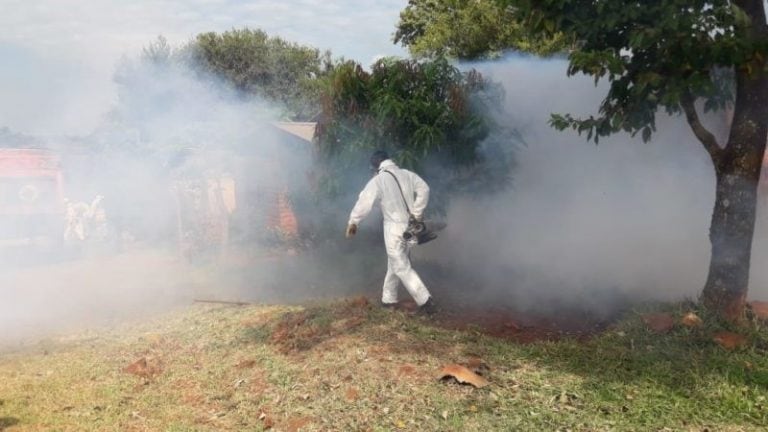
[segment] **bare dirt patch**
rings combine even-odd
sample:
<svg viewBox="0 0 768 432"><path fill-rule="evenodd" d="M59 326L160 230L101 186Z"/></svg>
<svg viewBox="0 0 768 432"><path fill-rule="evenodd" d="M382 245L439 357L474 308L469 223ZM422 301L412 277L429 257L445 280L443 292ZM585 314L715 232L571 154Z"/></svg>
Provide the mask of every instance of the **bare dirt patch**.
<svg viewBox="0 0 768 432"><path fill-rule="evenodd" d="M286 312L281 315L263 320L242 320L252 340L271 343L283 354L305 352L322 343L332 347L332 339L349 334L376 320L377 314L389 312L406 314L422 323L435 328L476 332L497 338L525 344L540 341L555 341L565 338L570 338L585 341L607 329L616 319L601 319L581 311L560 311L556 316L517 311L511 308L500 308L477 306L461 307L455 304L441 305L436 314L427 316L420 313L416 304L411 299L401 301L393 308L381 309L365 297L356 297L331 305L309 306L299 310ZM435 345L413 342L408 345L409 351L426 353L435 350ZM404 371L400 370L398 375L409 375Z"/></svg>
<svg viewBox="0 0 768 432"><path fill-rule="evenodd" d="M760 320L768 321L768 302L764 301L753 301L749 303L749 305L755 317Z"/></svg>
<svg viewBox="0 0 768 432"><path fill-rule="evenodd" d="M262 338L277 347L281 353L294 353L309 350L320 343L337 336L347 334L367 321L371 308L369 301L363 297L357 297L345 301L338 306L330 307L309 307L299 311L286 312L281 316L266 324L252 328L253 334L257 339Z"/></svg>
<svg viewBox="0 0 768 432"><path fill-rule="evenodd" d="M539 341L553 341L565 338L573 338L584 340L602 332L609 326L612 320L605 320L577 311L570 312L564 311L556 317L523 312L508 308L493 308L449 306L440 311L433 320L436 326L454 330L473 330L494 337L521 343L531 343Z"/></svg>
<svg viewBox="0 0 768 432"><path fill-rule="evenodd" d="M675 319L671 314L667 313L654 313L650 314L642 315L642 319L645 325L651 330L656 333L666 333L670 331L674 328L675 324Z"/></svg>
<svg viewBox="0 0 768 432"><path fill-rule="evenodd" d="M713 341L720 345L722 347L727 350L733 350L741 348L747 345L748 341L747 337L736 333L726 331L722 331L717 333L713 335Z"/></svg>
<svg viewBox="0 0 768 432"><path fill-rule="evenodd" d="M556 316L550 314L523 312L510 308L500 308L476 306L462 306L455 304L441 305L437 313L424 318L435 327L461 331L470 330L494 337L521 343L531 343L539 341L554 341L566 338L575 338L581 340L586 340L606 330L620 315L605 319L578 310L568 311L559 311ZM357 308L357 313L351 315L336 325L346 322L350 324L349 328L353 328L363 323L366 318L364 311L374 308L367 302L363 308L358 303L366 298L360 297L347 302L348 307ZM412 299L399 301L393 310L416 316L420 316L417 304Z"/></svg>
<svg viewBox="0 0 768 432"><path fill-rule="evenodd" d="M298 432L312 423L312 419L307 417L300 417L296 418L292 418L287 421L285 428L286 431L291 432Z"/></svg>
<svg viewBox="0 0 768 432"><path fill-rule="evenodd" d="M130 374L146 379L151 379L163 372L163 367L162 363L158 358L145 356L140 358L124 368L123 372Z"/></svg>

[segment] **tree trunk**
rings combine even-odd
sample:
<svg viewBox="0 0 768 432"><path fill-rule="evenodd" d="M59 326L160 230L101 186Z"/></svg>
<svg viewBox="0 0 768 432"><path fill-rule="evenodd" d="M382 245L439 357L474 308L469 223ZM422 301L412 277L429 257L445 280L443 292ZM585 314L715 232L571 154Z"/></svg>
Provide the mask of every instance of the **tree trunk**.
<svg viewBox="0 0 768 432"><path fill-rule="evenodd" d="M740 170L732 170L737 172L718 173L716 199L710 228L711 256L708 278L702 293L702 301L705 306L729 321L739 321L743 314L749 282L750 263L756 211L757 189L757 181L751 181L747 173Z"/></svg>
<svg viewBox="0 0 768 432"><path fill-rule="evenodd" d="M726 147L713 155L717 181L716 198L710 229L710 239L712 247L709 273L701 298L704 305L728 321L739 321L743 316L749 281L750 263L757 205L757 191L768 132L768 82L764 73L751 74L740 70L737 74L736 102L733 122Z"/></svg>

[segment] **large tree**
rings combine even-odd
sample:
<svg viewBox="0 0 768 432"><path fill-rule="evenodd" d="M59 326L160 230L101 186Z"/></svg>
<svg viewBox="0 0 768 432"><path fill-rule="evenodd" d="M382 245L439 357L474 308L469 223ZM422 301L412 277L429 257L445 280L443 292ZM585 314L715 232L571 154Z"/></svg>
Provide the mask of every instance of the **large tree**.
<svg viewBox="0 0 768 432"><path fill-rule="evenodd" d="M516 50L546 55L564 52L568 46L568 41L561 33L552 36L532 33L521 23L515 22L513 13L493 0L409 0L408 5L401 13L394 39L395 43L399 43L408 48L412 55L419 57L435 57L444 56L463 59L483 57L496 57L511 48Z"/></svg>
<svg viewBox="0 0 768 432"><path fill-rule="evenodd" d="M569 115L553 115L552 124L559 129L572 128L594 139L623 131L650 139L655 129L655 119L659 110L683 114L696 137L710 156L716 176L716 198L710 227L711 257L708 277L701 296L703 304L728 320L739 320L743 314L748 287L751 252L757 205L757 188L766 145L768 126L768 28L763 0L655 0L627 2L584 0L500 0L514 16L509 25L525 24L529 30L546 35L564 33L574 37L579 46L569 54L569 75L583 73L608 82L608 91L596 115L588 118L575 118ZM722 143L700 120L700 111L722 109L732 104L733 120L726 140Z"/></svg>
<svg viewBox="0 0 768 432"><path fill-rule="evenodd" d="M267 100L280 103L286 110L286 117L298 120L312 119L319 111L319 94L318 78L328 73L332 65L330 52L322 52L315 48L290 42L278 37L271 37L262 31L245 28L218 33L212 32L199 34L185 49L195 64L207 71L222 77L240 91L263 97Z"/></svg>

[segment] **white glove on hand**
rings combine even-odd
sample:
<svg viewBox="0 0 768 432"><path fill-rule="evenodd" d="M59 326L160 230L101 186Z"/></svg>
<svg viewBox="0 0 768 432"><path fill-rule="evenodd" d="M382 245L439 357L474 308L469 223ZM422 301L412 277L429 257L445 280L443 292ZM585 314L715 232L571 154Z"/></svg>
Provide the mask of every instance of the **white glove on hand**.
<svg viewBox="0 0 768 432"><path fill-rule="evenodd" d="M349 224L347 227L346 232L345 234L346 238L350 238L357 234L357 225L355 224Z"/></svg>

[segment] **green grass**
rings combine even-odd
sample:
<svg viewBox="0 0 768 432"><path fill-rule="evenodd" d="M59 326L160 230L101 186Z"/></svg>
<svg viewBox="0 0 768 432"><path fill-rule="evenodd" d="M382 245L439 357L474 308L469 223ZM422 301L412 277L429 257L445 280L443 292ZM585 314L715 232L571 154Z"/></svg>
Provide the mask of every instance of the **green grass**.
<svg viewBox="0 0 768 432"><path fill-rule="evenodd" d="M768 429L768 338L763 328L756 324L746 330L751 345L728 352L710 340L713 332L723 329L714 323L692 330L680 327L663 336L647 331L638 313L632 313L605 334L585 342L570 340L519 345L485 336L476 331L458 332L438 328L426 319L342 302L308 307L217 307L200 305L147 322L102 332L95 338L47 343L29 350L0 356L0 431L54 430L70 431L107 430L208 431L288 430L390 431L395 430L454 431L524 430L543 431L755 431ZM483 390L436 380L442 365L465 362L471 356L479 356L491 367L485 376L492 384ZM162 372L145 379L123 372L124 367L144 356L161 365ZM276 339L275 332L287 325L288 332ZM670 309L677 316L684 310Z"/></svg>

